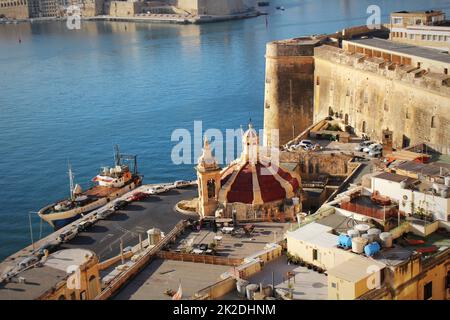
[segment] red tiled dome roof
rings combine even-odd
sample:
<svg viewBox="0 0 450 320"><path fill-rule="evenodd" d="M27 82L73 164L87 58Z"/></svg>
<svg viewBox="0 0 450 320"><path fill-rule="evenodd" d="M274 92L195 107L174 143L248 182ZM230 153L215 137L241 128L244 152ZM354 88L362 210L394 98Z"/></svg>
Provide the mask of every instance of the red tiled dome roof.
<svg viewBox="0 0 450 320"><path fill-rule="evenodd" d="M254 166L247 161L242 167L237 163L230 166L223 171L221 181L222 191L222 199L229 203L262 204L282 200L289 197L293 197L298 189L300 184L298 179L280 167L272 166L266 166L258 161Z"/></svg>

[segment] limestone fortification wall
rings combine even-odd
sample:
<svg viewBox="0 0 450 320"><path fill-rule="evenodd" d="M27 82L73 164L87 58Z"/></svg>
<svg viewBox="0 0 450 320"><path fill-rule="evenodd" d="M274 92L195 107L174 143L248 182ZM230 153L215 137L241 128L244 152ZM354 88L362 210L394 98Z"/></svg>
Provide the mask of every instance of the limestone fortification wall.
<svg viewBox="0 0 450 320"><path fill-rule="evenodd" d="M4 15L5 17L13 19L25 19L29 18L28 0L0 0L0 16Z"/></svg>
<svg viewBox="0 0 450 320"><path fill-rule="evenodd" d="M111 1L111 2L105 4L105 11L106 11L108 15L115 17L124 17L133 16L137 13L139 12L139 7L140 3L138 2L126 1Z"/></svg>
<svg viewBox="0 0 450 320"><path fill-rule="evenodd" d="M382 130L388 129L393 131L393 139L394 147L398 148L424 142L431 144L437 150L449 155L450 151L450 88L444 74L428 73L416 67L395 65L378 58L368 58L359 53L351 54L340 49L326 45L315 49L315 98L314 115L315 119L321 119L332 113L337 114L346 120L355 130L357 134L367 133L372 139L382 141Z"/></svg>
<svg viewBox="0 0 450 320"><path fill-rule="evenodd" d="M265 105L264 108L264 125L267 144L272 146L272 139L271 132L274 128L279 130L279 144L282 145L295 137L311 125L313 120L314 78L314 47L320 44L320 41L312 38L307 38L302 41L292 40L278 41L267 44L266 53Z"/></svg>
<svg viewBox="0 0 450 320"><path fill-rule="evenodd" d="M196 15L227 15L239 13L243 12L247 10L244 0L182 0L178 0L176 6L181 9L189 12Z"/></svg>

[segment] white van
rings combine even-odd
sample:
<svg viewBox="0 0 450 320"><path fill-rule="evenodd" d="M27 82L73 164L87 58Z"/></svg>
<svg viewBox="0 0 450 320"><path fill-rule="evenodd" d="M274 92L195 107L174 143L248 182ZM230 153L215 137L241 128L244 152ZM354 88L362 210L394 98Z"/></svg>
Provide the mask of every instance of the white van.
<svg viewBox="0 0 450 320"><path fill-rule="evenodd" d="M77 230L75 229L71 229L64 231L58 236L57 240L61 242L65 242L69 241L74 238L75 238L77 234Z"/></svg>

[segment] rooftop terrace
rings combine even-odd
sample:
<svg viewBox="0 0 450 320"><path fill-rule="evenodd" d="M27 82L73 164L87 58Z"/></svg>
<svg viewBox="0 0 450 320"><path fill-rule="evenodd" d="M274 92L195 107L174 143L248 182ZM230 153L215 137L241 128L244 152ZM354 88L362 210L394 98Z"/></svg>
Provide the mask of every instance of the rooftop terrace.
<svg viewBox="0 0 450 320"><path fill-rule="evenodd" d="M358 39L348 40L348 42L355 44L378 48L379 49L386 50L423 58L442 62L450 64L450 56L448 53L444 53L438 50L425 47L411 45L378 38L362 38Z"/></svg>

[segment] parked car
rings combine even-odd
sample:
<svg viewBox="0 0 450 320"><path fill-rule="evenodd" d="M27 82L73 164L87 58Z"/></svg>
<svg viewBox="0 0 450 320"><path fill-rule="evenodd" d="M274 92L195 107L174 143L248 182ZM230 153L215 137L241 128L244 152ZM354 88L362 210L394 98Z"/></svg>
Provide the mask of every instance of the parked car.
<svg viewBox="0 0 450 320"><path fill-rule="evenodd" d="M154 186L156 187L152 187L148 189L148 193L154 195L166 192L168 191L168 188L164 186Z"/></svg>
<svg viewBox="0 0 450 320"><path fill-rule="evenodd" d="M355 147L355 149L353 150L360 152L364 150L364 148L368 147L372 144L374 144L374 142L370 141L364 141L360 143Z"/></svg>
<svg viewBox="0 0 450 320"><path fill-rule="evenodd" d="M50 242L45 244L39 248L34 252L34 255L38 257L41 257L45 255L45 251L47 250L49 254L54 252L57 251L58 247L59 247L59 243L55 242Z"/></svg>
<svg viewBox="0 0 450 320"><path fill-rule="evenodd" d="M174 182L174 187L177 188L183 188L189 186L190 186L190 182L188 181L183 180L179 180Z"/></svg>
<svg viewBox="0 0 450 320"><path fill-rule="evenodd" d="M87 229L93 224L92 221L88 220L87 220L80 222L77 226L78 232L81 232L86 230Z"/></svg>
<svg viewBox="0 0 450 320"><path fill-rule="evenodd" d="M306 148L311 148L313 145L312 141L308 140L301 140L300 143L297 144L297 147L301 147L305 149Z"/></svg>
<svg viewBox="0 0 450 320"><path fill-rule="evenodd" d="M124 253L129 252L133 250L133 247L132 246L128 246L124 248L122 252Z"/></svg>
<svg viewBox="0 0 450 320"><path fill-rule="evenodd" d="M97 214L97 218L100 220L105 219L110 215L114 213L114 210L104 210L106 211L98 212Z"/></svg>
<svg viewBox="0 0 450 320"><path fill-rule="evenodd" d="M382 146L376 146L370 150L368 154L371 157L378 157L382 155L382 148L383 150Z"/></svg>
<svg viewBox="0 0 450 320"><path fill-rule="evenodd" d="M115 211L122 210L128 206L129 204L129 202L125 200L121 200L117 201L114 205L114 209Z"/></svg>
<svg viewBox="0 0 450 320"><path fill-rule="evenodd" d="M34 256L29 256L18 263L18 267L21 269L24 269L30 266L35 263L37 263L40 259L38 257Z"/></svg>
<svg viewBox="0 0 450 320"><path fill-rule="evenodd" d="M372 150L374 150L374 148L382 148L382 146L380 144L374 143L368 146L363 149L363 152L367 153L371 151Z"/></svg>
<svg viewBox="0 0 450 320"><path fill-rule="evenodd" d="M65 242L69 241L74 238L76 237L77 233L77 229L69 229L65 231L64 231L58 236L57 240L60 242Z"/></svg>
<svg viewBox="0 0 450 320"><path fill-rule="evenodd" d="M142 201L148 198L149 195L147 193L141 192L136 192L138 193L134 193L130 198L129 201L133 202L136 201Z"/></svg>

